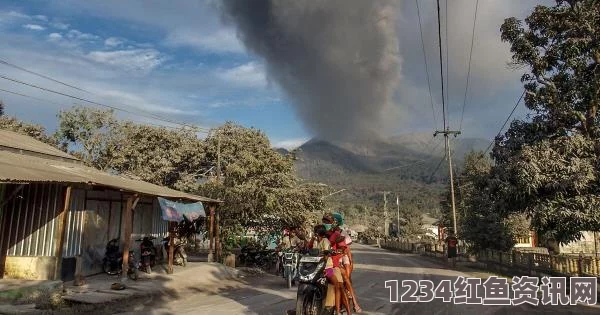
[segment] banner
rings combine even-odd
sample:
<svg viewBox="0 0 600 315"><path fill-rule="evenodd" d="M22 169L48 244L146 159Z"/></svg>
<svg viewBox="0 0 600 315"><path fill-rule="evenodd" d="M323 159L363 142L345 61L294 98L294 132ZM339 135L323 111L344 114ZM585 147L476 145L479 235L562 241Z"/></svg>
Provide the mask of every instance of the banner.
<svg viewBox="0 0 600 315"><path fill-rule="evenodd" d="M182 221L185 217L190 220L194 220L200 217L206 217L206 214L202 202L192 203L183 203L171 201L160 197L158 197L159 204L162 211L162 219L167 221L178 222Z"/></svg>

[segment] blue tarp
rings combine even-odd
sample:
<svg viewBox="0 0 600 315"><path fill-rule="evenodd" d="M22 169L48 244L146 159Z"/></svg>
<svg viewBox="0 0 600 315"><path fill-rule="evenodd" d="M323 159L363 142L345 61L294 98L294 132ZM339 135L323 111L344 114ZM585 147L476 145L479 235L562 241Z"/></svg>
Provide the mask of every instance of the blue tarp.
<svg viewBox="0 0 600 315"><path fill-rule="evenodd" d="M185 217L190 220L194 220L200 217L206 217L206 214L202 202L192 203L183 203L171 201L160 197L158 197L159 204L161 208L162 212L162 219L168 221L178 222L182 221Z"/></svg>

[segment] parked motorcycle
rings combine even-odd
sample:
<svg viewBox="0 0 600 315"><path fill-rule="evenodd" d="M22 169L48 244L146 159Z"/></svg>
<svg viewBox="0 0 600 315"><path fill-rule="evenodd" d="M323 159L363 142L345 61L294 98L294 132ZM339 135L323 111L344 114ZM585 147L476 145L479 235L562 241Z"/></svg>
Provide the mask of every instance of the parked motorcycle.
<svg viewBox="0 0 600 315"><path fill-rule="evenodd" d="M274 250L267 249L250 246L245 246L241 248L240 258L240 262L244 265L248 267L256 267L260 268L264 270L270 270L275 264L277 260L277 255Z"/></svg>
<svg viewBox="0 0 600 315"><path fill-rule="evenodd" d="M173 263L176 265L180 265L185 267L187 263L187 255L185 252L185 242L179 238L175 237L174 240ZM162 239L162 244L166 252L168 258L169 252L169 247L170 237L168 236Z"/></svg>
<svg viewBox="0 0 600 315"><path fill-rule="evenodd" d="M141 254L139 265L141 270L145 271L147 273L151 273L152 267L154 267L156 258L156 250L152 241L156 238L152 236L146 236L135 241L140 243L140 256Z"/></svg>
<svg viewBox="0 0 600 315"><path fill-rule="evenodd" d="M119 275L122 273L123 255L119 248L119 239L112 239L107 243L105 255L102 266L103 272L104 272L110 275ZM133 280L137 280L138 276L137 271L137 266L134 253L131 249L129 252L128 266L129 266L127 273L128 277Z"/></svg>
<svg viewBox="0 0 600 315"><path fill-rule="evenodd" d="M283 252L282 258L283 272L283 278L286 279L287 287L290 288L295 284L295 281L298 275L298 266L301 255L297 250L288 250Z"/></svg>

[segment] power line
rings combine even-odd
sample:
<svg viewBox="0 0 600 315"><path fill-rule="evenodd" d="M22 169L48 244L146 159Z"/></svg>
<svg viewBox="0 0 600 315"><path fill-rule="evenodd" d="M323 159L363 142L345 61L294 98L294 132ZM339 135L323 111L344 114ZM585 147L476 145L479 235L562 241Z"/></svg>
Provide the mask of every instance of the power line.
<svg viewBox="0 0 600 315"><path fill-rule="evenodd" d="M422 164L435 158L437 157L435 156L431 156L428 158L419 160L406 164L390 168L384 170L386 171L403 168L410 166L419 165L417 164ZM432 155L439 146L441 143L442 142L438 142L429 153L428 155Z"/></svg>
<svg viewBox="0 0 600 315"><path fill-rule="evenodd" d="M19 96L37 100L42 102L46 102L51 103L58 105L64 105L62 104L57 102L44 99L28 95L3 89L0 88L0 91L3 92Z"/></svg>
<svg viewBox="0 0 600 315"><path fill-rule="evenodd" d="M445 3L445 38L446 66L446 102L449 108L450 102L449 95L450 87L449 89L450 84L449 77L449 55L448 34L448 1L450 0L446 0Z"/></svg>
<svg viewBox="0 0 600 315"><path fill-rule="evenodd" d="M118 107L104 104L83 98L64 93L46 88L22 81L8 77L4 75L0 75L0 78L3 79L38 89L48 92L63 96L81 101L115 110L126 112L131 114L166 122L191 128L196 129L202 131L209 131L209 129L197 126L182 123L151 114L141 110L139 110L136 112ZM145 113L145 116L140 113Z"/></svg>
<svg viewBox="0 0 600 315"><path fill-rule="evenodd" d="M474 37L476 25L477 16L478 10L478 6L479 0L477 0L476 3L473 23L472 32L471 44L470 49L468 67L466 85L465 87L463 103L461 117L459 126L459 130L462 130L462 126L463 122L464 114L467 98L468 89L470 80L471 65L472 55L474 43Z"/></svg>
<svg viewBox="0 0 600 315"><path fill-rule="evenodd" d="M81 91L88 93L93 94L93 93L86 90L67 83L57 80L45 75L32 71L14 64L9 62L2 59L0 59L0 64L3 64L14 68L23 71L43 78L68 87Z"/></svg>
<svg viewBox="0 0 600 315"><path fill-rule="evenodd" d="M433 101L430 81L428 67L426 52L424 42L424 38L422 29L422 25L419 6L418 4L418 0L415 0L416 5L417 9L417 13L419 22L419 26L422 48L424 61L427 81L428 88L430 99L430 101L432 112L434 123L434 129L437 128L437 122Z"/></svg>
<svg viewBox="0 0 600 315"><path fill-rule="evenodd" d="M516 103L515 104L512 110L507 118L504 122L502 126L498 132L496 137L498 137L500 136L502 131L514 113L517 107L523 98L526 92L526 90L523 91L523 92ZM485 155L495 142L495 138L489 145L484 152L483 156L485 156Z"/></svg>
<svg viewBox="0 0 600 315"><path fill-rule="evenodd" d="M51 103L57 105L63 105L65 104L46 99L40 98L33 96L16 92L8 90L2 89L0 87L0 92L3 92L19 96L36 100L42 102L47 103ZM156 124L148 122L140 122L140 124L147 125L156 126L154 127L171 128L175 128L175 127L164 125Z"/></svg>
<svg viewBox="0 0 600 315"><path fill-rule="evenodd" d="M446 129L446 117L444 93L444 84L443 63L442 52L441 35L441 31L440 10L440 5L439 0L437 0L437 11L438 17L437 15L438 23L438 39L439 53L440 65L441 85L442 97L443 119L443 127L445 131Z"/></svg>
<svg viewBox="0 0 600 315"><path fill-rule="evenodd" d="M446 155L446 151L444 151L445 153L443 157L440 160L438 164L430 176L429 180L431 183L431 181L441 166L443 162L446 158L447 154Z"/></svg>

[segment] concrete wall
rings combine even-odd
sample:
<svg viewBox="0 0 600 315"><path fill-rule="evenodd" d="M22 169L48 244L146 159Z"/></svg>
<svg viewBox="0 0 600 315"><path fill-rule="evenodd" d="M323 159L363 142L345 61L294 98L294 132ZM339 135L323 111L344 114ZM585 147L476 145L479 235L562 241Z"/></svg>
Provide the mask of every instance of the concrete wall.
<svg viewBox="0 0 600 315"><path fill-rule="evenodd" d="M56 257L36 256L20 256L22 257L14 256L6 257L4 272L4 277L16 279L37 280L49 280L53 279L56 265Z"/></svg>

